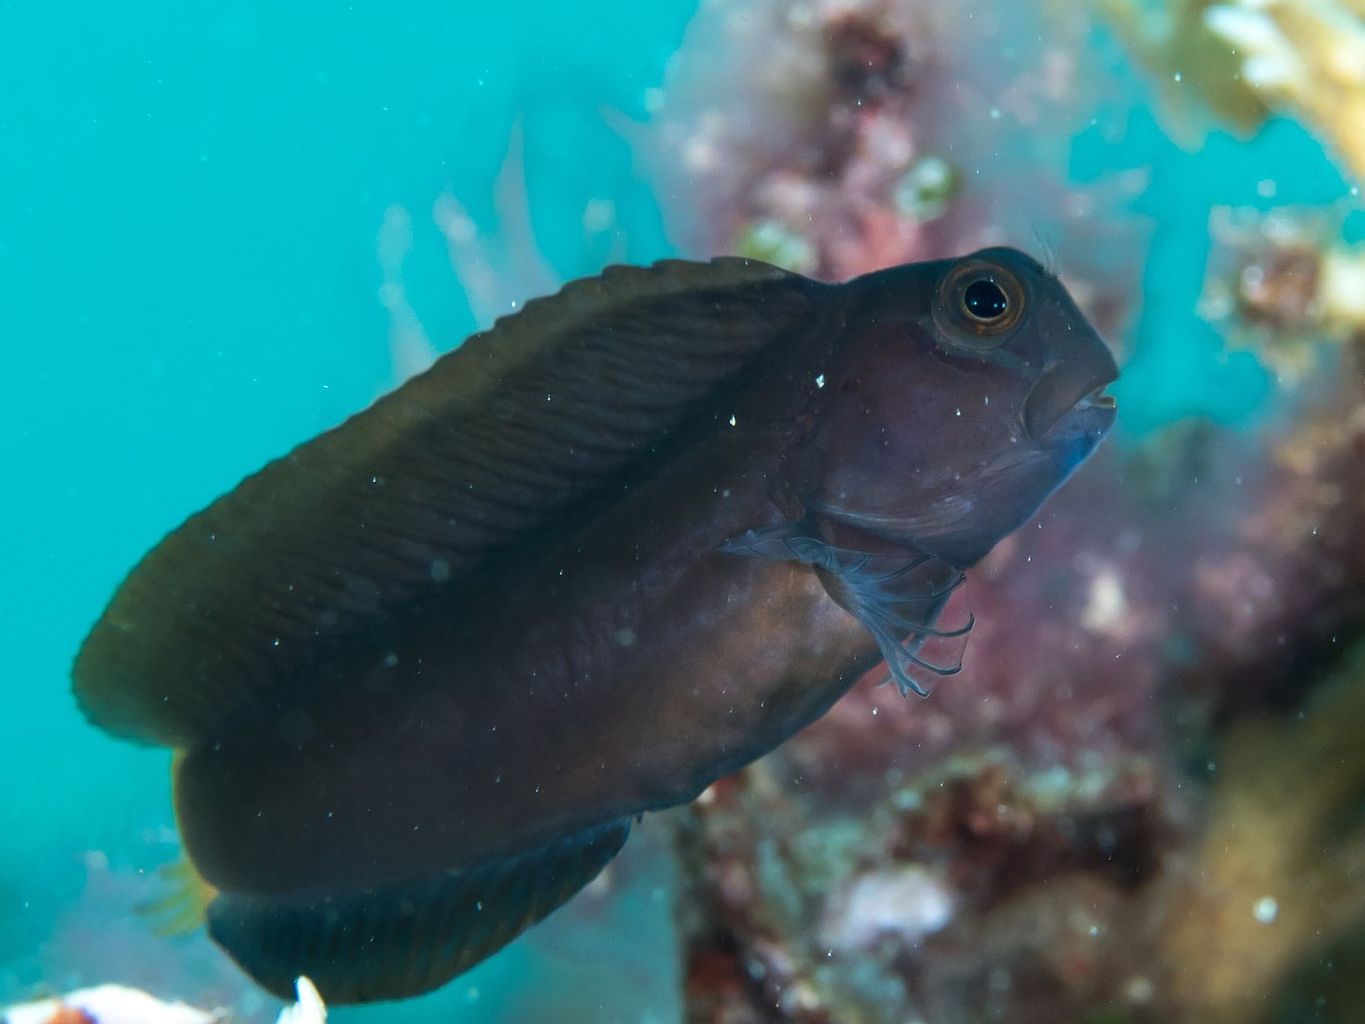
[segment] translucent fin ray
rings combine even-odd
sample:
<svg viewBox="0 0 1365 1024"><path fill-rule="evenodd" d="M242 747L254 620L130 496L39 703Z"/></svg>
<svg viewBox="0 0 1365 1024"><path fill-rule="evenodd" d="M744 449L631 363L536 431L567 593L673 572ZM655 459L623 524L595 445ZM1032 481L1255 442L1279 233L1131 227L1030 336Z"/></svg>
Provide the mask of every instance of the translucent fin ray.
<svg viewBox="0 0 1365 1024"><path fill-rule="evenodd" d="M938 629L936 622L949 597L964 583L966 575L939 559L913 550L891 553L856 551L834 546L817 537L807 523L797 522L762 531L751 531L729 541L721 550L732 554L808 564L832 577L834 586L826 583L834 600L856 617L873 637L901 694L929 695L936 679L960 673L967 639L976 621L970 614L963 625ZM927 640L957 641L952 659L944 665L920 655L920 649Z"/></svg>

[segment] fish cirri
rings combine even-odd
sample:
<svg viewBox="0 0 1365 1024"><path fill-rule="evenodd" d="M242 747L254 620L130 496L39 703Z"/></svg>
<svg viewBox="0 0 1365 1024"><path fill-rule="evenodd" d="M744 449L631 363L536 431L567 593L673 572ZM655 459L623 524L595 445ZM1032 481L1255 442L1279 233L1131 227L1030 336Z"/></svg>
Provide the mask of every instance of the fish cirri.
<svg viewBox="0 0 1365 1024"><path fill-rule="evenodd" d="M74 666L75 694L88 719L117 736L174 748L174 803L188 859L214 895L206 910L210 935L265 987L282 996L306 973L331 1003L397 998L434 988L489 955L577 892L617 853L639 813L684 802L812 722L879 660L906 692L955 667L930 663L924 639L966 632L934 625L961 572L1028 519L1095 447L1112 422L1115 360L1058 281L1025 254L999 247L958 259L903 265L832 286L743 258L612 268L526 305L362 413L268 465L167 536L129 575L86 640Z"/></svg>

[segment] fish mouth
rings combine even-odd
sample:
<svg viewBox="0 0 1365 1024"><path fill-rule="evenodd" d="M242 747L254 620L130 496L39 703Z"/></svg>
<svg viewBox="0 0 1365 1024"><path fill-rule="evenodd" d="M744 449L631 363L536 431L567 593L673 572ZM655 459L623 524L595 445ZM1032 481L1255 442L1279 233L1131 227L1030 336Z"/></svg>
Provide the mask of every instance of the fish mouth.
<svg viewBox="0 0 1365 1024"><path fill-rule="evenodd" d="M1117 410L1117 401L1113 396L1106 393L1107 383L1095 388L1078 402L1072 409L1088 409L1092 408L1106 410Z"/></svg>
<svg viewBox="0 0 1365 1024"><path fill-rule="evenodd" d="M1101 436L1108 430L1116 415L1117 403L1114 397L1106 393L1106 388L1117 379L1117 371L1106 349L1107 373L1078 373L1073 369L1060 368L1042 375L1025 401L1023 416L1024 427L1029 437L1037 444L1048 447L1063 443L1081 434Z"/></svg>

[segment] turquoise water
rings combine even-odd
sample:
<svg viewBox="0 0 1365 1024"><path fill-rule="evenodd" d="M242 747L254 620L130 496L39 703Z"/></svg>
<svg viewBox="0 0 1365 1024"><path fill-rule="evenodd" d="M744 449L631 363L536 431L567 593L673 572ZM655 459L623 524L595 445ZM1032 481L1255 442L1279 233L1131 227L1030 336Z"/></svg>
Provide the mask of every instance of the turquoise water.
<svg viewBox="0 0 1365 1024"><path fill-rule="evenodd" d="M636 176L630 146L604 122L603 111L643 118L644 90L657 85L694 4L662 0L637 9L607 2L494 5L271 4L189 7L178 3L0 5L0 290L4 298L3 506L4 570L0 574L0 637L8 653L8 705L0 715L0 830L0 952L1 1004L38 979L37 956L85 886L85 851L103 851L114 867L153 867L175 851L147 843L148 830L169 826L167 755L113 742L85 726L72 705L66 673L75 648L124 573L169 527L266 460L366 404L392 383L375 240L387 206L410 207L416 229L406 285L431 337L452 343L475 326L427 212L443 189L458 195L479 222L492 220L491 190L515 123L524 128L535 225L548 259L563 277L593 273L608 256L582 243L581 208L594 196L614 198L625 242L617 257L644 262L670 253L649 188ZM113 980L87 959L50 984Z"/></svg>
<svg viewBox="0 0 1365 1024"><path fill-rule="evenodd" d="M1196 315L1210 249L1209 214L1213 206L1228 205L1266 210L1282 206L1327 204L1350 197L1350 188L1317 141L1295 122L1274 119L1251 141L1238 140L1222 132L1213 132L1198 152L1183 151L1162 132L1151 113L1144 110L1134 117L1128 136L1116 147L1083 135L1076 144L1076 179L1085 180L1126 168L1151 167L1151 182L1136 206L1155 223L1143 284L1143 298L1133 354L1116 389L1124 408L1123 425L1130 432L1140 434L1183 417L1206 416L1225 425L1253 422L1273 404L1273 381L1250 350L1229 350L1220 334ZM1260 183L1272 178L1277 186L1273 200L1260 193Z"/></svg>
<svg viewBox="0 0 1365 1024"><path fill-rule="evenodd" d="M0 1003L46 985L107 981L117 953L95 936L53 950L53 937L88 890L92 850L116 871L146 870L172 858L166 754L118 744L87 727L73 709L66 674L76 646L127 569L167 530L264 461L365 405L393 382L375 241L386 209L398 203L412 212L416 235L403 280L428 335L444 348L476 326L427 211L448 190L491 230L494 182L514 130L526 138L527 186L537 237L560 278L592 273L609 258L642 263L671 253L661 214L616 118L645 119L645 91L658 85L695 4L676 0L637 5L594 0L580 4L414 5L395 15L389 3L254 5L199 10L179 4L0 5L0 342L3 359L0 639L9 655L0 725L0 983ZM1282 186L1275 203L1326 202L1347 190L1318 145L1291 122L1275 122L1250 146L1217 134L1199 154L1180 152L1146 115L1119 146L1082 135L1074 151L1078 181L1127 167L1152 166L1152 184L1141 206L1157 222L1138 346L1121 385L1127 428L1134 434L1192 412L1243 423L1265 408L1269 380L1250 354L1225 355L1219 337L1195 319L1211 204L1258 202L1256 183L1273 173ZM462 1019L547 1016L572 976L605 1019L637 1019L642 1006L669 1020L671 966L645 961L668 943L667 875L643 845L627 900L603 911L602 945L560 962L543 954L553 939L518 946L434 999L466 1008ZM620 234L584 241L583 206L593 198L613 201Z"/></svg>

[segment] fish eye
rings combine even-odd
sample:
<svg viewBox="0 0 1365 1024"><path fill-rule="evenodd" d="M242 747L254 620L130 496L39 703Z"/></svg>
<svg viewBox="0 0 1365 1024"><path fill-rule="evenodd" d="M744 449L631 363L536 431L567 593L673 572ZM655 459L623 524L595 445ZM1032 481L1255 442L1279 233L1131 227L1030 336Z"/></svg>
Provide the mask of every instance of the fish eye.
<svg viewBox="0 0 1365 1024"><path fill-rule="evenodd" d="M1009 305L1008 298L1003 290L992 280L987 277L981 277L969 283L963 292L962 303L967 316L974 320L984 323L990 323L1007 314Z"/></svg>
<svg viewBox="0 0 1365 1024"><path fill-rule="evenodd" d="M952 346L975 352L996 348L1007 341L1021 320L1026 302L1025 288L1013 273L999 264L978 259L969 259L956 264L942 279L934 311L934 320L944 341Z"/></svg>

